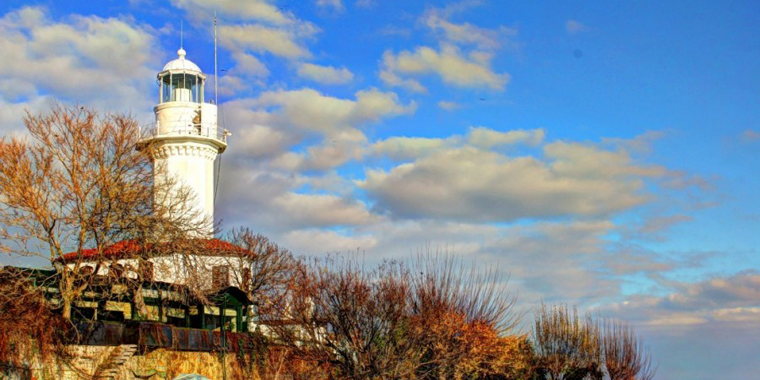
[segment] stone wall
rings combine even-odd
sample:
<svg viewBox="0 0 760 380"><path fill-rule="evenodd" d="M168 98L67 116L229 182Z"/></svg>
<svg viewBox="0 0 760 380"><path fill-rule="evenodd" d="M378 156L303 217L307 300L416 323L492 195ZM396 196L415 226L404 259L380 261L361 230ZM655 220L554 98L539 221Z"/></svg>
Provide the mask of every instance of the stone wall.
<svg viewBox="0 0 760 380"><path fill-rule="evenodd" d="M227 353L223 356L218 353L177 351L159 349L144 353L136 353L114 368L113 377L102 377L120 380L145 379L155 380L162 379L172 379L182 373L194 373L216 380L226 378L230 380L259 379L257 366L249 355ZM118 355L121 346L112 347L104 346L70 346L71 360L52 359L43 363L30 357L28 368L31 373L31 378L38 380L69 380L92 379L100 369L103 376L108 362ZM4 375L11 379L28 379L21 371L16 375ZM0 378L6 378L2 373Z"/></svg>

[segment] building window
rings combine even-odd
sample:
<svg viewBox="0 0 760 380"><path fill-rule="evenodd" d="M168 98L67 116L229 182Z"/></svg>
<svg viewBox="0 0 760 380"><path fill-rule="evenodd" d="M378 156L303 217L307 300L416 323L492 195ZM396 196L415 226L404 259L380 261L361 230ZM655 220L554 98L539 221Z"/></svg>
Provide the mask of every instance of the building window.
<svg viewBox="0 0 760 380"><path fill-rule="evenodd" d="M217 289L229 286L229 266L214 266L212 270L212 286Z"/></svg>

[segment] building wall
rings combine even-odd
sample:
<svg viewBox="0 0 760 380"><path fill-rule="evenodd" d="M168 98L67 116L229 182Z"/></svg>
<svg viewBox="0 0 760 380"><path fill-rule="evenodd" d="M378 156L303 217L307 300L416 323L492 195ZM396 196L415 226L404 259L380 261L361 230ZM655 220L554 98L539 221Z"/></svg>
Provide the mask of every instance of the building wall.
<svg viewBox="0 0 760 380"><path fill-rule="evenodd" d="M242 274L239 269L243 263L239 257L195 255L184 255L174 254L157 257L153 257L148 260L153 263L153 276L152 281L182 285L195 284L201 284L203 288L212 289L213 268L226 266L229 268L228 283L233 286L240 286L242 279ZM138 259L120 259L115 262L125 268L123 275L130 278L137 278L136 270L139 270ZM103 263L98 271L100 275L108 275L110 270L109 263ZM85 262L83 265L95 268L97 262ZM73 268L75 264L69 264L69 268Z"/></svg>
<svg viewBox="0 0 760 380"><path fill-rule="evenodd" d="M145 353L137 353L117 368L117 375L114 380L127 380L143 378L158 379L172 379L178 375L194 373L213 379L222 379L224 374L231 380L243 379L260 380L259 369L255 364L256 358L252 359L250 353L237 354L229 353L223 355L213 352L201 352L175 351L163 349L158 349ZM28 367L33 379L46 380L78 380L92 378L99 366L103 365L119 346L68 346L73 359L65 361L59 358L52 358L44 362L36 358L30 358ZM7 378L11 379L24 377L11 375Z"/></svg>

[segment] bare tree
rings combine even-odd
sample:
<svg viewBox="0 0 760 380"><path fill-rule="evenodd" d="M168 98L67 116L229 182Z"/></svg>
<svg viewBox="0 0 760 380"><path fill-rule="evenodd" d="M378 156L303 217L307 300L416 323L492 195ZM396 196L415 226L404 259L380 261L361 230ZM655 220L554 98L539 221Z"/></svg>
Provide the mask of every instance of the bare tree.
<svg viewBox="0 0 760 380"><path fill-rule="evenodd" d="M317 260L300 266L295 289L283 319L270 324L280 343L290 348L298 358L322 367L327 366L333 379L412 379L419 355L417 348L406 333L408 317L409 286L408 273L400 264L389 262L372 271L367 271L354 259L350 258L344 261L329 259L323 261Z"/></svg>
<svg viewBox="0 0 760 380"><path fill-rule="evenodd" d="M506 279L501 277L496 270L481 270L474 265L468 267L451 255L427 254L418 256L412 271L411 327L410 332L416 345L422 349L421 360L416 371L418 377L424 379L454 379L485 375L492 371L502 349L500 336L510 331L519 321L520 315L514 311L515 298L508 291Z"/></svg>
<svg viewBox="0 0 760 380"><path fill-rule="evenodd" d="M535 315L535 322L532 334L534 349L540 370L546 378L552 380L583 379L589 377L593 379L601 379L600 353L599 336L597 326L588 318L580 318L576 309L569 309L567 305L554 305L549 307L543 303Z"/></svg>
<svg viewBox="0 0 760 380"><path fill-rule="evenodd" d="M451 257L432 255L423 257L410 268L398 262L386 262L374 269L366 269L356 258L319 260L300 266L290 303L280 323L272 324L280 343L291 349L295 357L320 366L329 366L334 379L453 379L476 378L498 373L505 367L496 362L503 360L504 344L503 336L518 320L512 312L514 298L509 295L500 278L492 272L481 272L474 269L467 270Z"/></svg>
<svg viewBox="0 0 760 380"><path fill-rule="evenodd" d="M291 252L279 246L261 234L256 234L246 228L238 228L231 231L227 234L224 240L230 244L224 252L226 263L229 266L233 284L237 286L246 293L251 300L257 303L259 315L271 315L274 309L282 309L293 277L296 261Z"/></svg>
<svg viewBox="0 0 760 380"><path fill-rule="evenodd" d="M601 322L600 334L602 361L610 380L651 380L656 372L652 366L650 354L641 343L633 328L625 322L617 320L606 319Z"/></svg>
<svg viewBox="0 0 760 380"><path fill-rule="evenodd" d="M181 239L204 228L192 222L192 210L186 206L192 195L174 183L154 184L151 149L135 149L142 140L138 124L131 116L111 114L101 116L87 108L55 105L48 115L27 114L24 120L29 137L0 138L0 245L3 251L18 255L42 257L57 270L62 316L69 320L72 315L72 307L88 286L102 276L105 267L112 263L115 242L130 242L131 247L121 246L143 261L157 254L158 243ZM176 202L163 202L158 198L170 195Z"/></svg>

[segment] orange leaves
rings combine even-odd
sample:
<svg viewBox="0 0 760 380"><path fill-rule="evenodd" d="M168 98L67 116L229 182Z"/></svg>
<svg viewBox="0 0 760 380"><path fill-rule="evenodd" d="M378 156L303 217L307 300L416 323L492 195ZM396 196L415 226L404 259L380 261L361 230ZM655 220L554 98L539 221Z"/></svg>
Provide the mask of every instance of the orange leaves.
<svg viewBox="0 0 760 380"><path fill-rule="evenodd" d="M424 361L418 374L422 378L469 378L501 373L513 364L507 359L517 345L513 342L516 338L500 336L498 330L491 324L480 320L468 321L464 313L448 310L415 316L412 320L412 325L416 326L414 332L419 335L416 339L422 344Z"/></svg>

